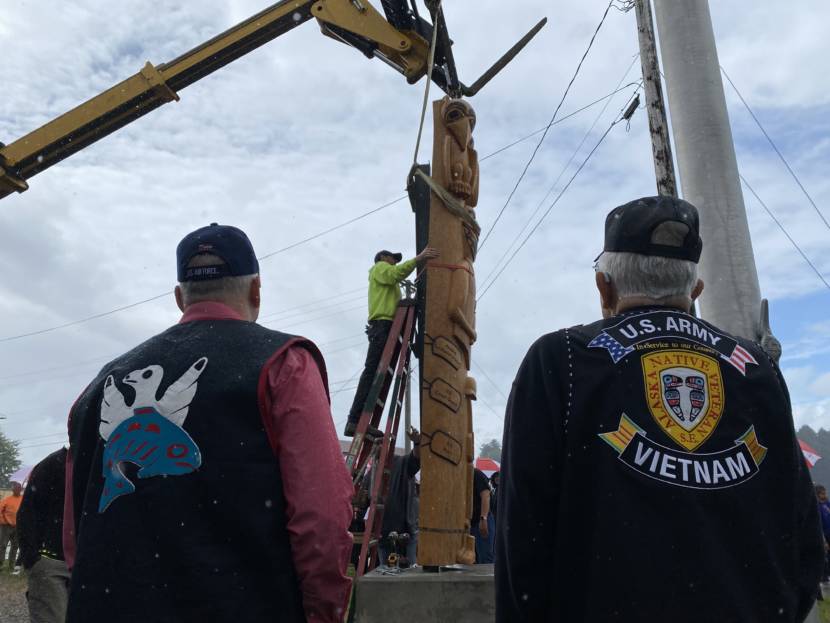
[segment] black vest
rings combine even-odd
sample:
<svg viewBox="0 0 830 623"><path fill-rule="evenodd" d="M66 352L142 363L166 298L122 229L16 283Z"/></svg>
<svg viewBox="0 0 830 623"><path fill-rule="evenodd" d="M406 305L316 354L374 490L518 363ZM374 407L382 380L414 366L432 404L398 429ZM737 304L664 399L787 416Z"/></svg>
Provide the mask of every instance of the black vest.
<svg viewBox="0 0 830 623"><path fill-rule="evenodd" d="M651 622L655 621L741 623L802 621L815 594L822 558L817 509L809 475L795 437L788 394L779 370L756 344L733 337L688 314L668 309L640 309L589 325L576 327L543 336L532 346L516 378L507 415L500 490L497 559L498 621ZM532 473L533 485L517 479L527 472ZM502 563L511 561L509 573Z"/></svg>
<svg viewBox="0 0 830 623"><path fill-rule="evenodd" d="M75 404L70 415L70 437L73 460L73 499L78 549L70 591L68 623L130 622L179 623L281 621L305 621L298 582L291 555L280 472L261 419L258 388L264 364L274 355L298 339L251 323L232 320L211 320L179 324L156 336L104 367ZM313 353L324 375L322 359L313 344L298 341Z"/></svg>

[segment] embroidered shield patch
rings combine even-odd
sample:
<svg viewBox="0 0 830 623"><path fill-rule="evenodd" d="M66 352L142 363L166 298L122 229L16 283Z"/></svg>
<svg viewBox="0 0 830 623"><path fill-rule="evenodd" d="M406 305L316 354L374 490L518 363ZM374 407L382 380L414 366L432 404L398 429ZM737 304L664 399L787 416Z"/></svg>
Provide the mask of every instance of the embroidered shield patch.
<svg viewBox="0 0 830 623"><path fill-rule="evenodd" d="M645 355L642 360L647 402L651 413L664 432L677 444L689 451L695 450L712 434L722 414L724 401L723 384L719 363L712 357L691 350L665 350Z"/></svg>

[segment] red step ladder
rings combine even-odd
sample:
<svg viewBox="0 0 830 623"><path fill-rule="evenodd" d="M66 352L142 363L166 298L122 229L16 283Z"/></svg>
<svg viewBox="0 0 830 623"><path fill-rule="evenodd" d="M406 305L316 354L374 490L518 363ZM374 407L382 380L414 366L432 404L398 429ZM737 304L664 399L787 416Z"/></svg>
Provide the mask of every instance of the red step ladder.
<svg viewBox="0 0 830 623"><path fill-rule="evenodd" d="M349 452L345 458L352 477L355 490L353 501L356 518L364 517L367 498L369 502L356 574L358 577L374 568L377 563L377 549L380 539L386 498L389 492L392 461L405 392L410 373L410 358L414 334L416 303L411 294L411 289L407 287L407 298L400 301L373 382L362 411ZM392 399L382 436L376 439L365 436L370 425L379 428L391 387Z"/></svg>

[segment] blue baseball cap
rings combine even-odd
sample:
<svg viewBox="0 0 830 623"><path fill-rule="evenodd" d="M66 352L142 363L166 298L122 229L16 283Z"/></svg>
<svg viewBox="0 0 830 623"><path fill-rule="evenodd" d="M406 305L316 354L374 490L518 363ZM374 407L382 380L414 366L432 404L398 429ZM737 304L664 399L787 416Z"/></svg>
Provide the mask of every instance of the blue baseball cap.
<svg viewBox="0 0 830 623"><path fill-rule="evenodd" d="M177 276L179 282L208 280L226 277L251 275L259 272L259 265L250 240L242 230L232 226L214 223L196 230L185 236L177 246ZM188 263L196 256L201 254L211 254L221 258L225 264L187 268Z"/></svg>

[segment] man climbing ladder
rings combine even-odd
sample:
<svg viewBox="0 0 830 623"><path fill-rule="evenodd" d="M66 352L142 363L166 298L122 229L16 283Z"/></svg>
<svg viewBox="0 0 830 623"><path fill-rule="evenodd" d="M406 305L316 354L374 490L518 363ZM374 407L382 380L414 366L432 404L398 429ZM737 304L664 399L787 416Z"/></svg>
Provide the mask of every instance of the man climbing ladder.
<svg viewBox="0 0 830 623"><path fill-rule="evenodd" d="M418 265L438 256L439 252L433 248L427 247L414 258L401 262L403 254L382 250L375 255L375 262L369 273L368 304L368 323L366 328L369 344L364 369L360 378L353 403L350 410L344 433L346 437L353 437L387 340L398 303L401 299L400 284ZM367 432L369 436L380 436L381 432L371 425Z"/></svg>

